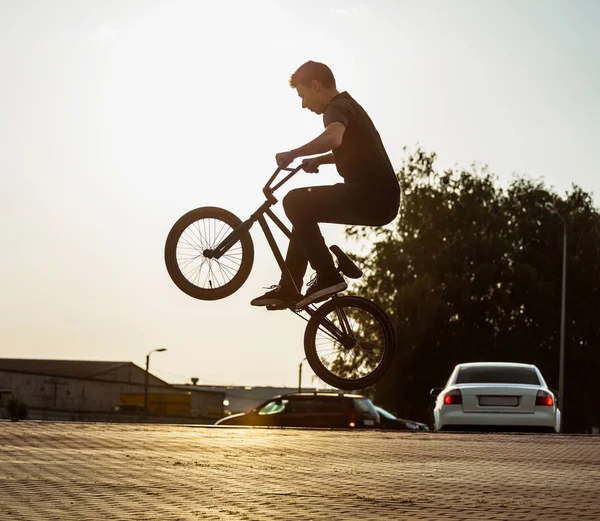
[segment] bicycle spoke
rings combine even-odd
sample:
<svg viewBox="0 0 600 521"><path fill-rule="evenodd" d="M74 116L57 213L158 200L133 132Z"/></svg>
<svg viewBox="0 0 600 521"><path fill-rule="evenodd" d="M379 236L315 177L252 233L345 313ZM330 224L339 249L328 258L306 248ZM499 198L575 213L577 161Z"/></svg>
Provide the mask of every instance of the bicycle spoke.
<svg viewBox="0 0 600 521"><path fill-rule="evenodd" d="M361 378L369 374L381 363L385 349L385 339L382 325L367 312L360 309L346 308L337 304L332 310L318 325L315 340L315 350L321 364L330 372L335 375L342 375L349 380ZM351 347L341 341L345 338L351 340ZM331 331L335 331L339 334L335 335Z"/></svg>
<svg viewBox="0 0 600 521"><path fill-rule="evenodd" d="M227 223L222 223L222 225L219 231L220 232L215 233L214 238L214 242L211 243L213 248L219 245L222 241L230 232L228 225L225 224Z"/></svg>
<svg viewBox="0 0 600 521"><path fill-rule="evenodd" d="M230 281L229 280L235 275L236 271L236 270L231 269L226 266L222 263L217 262L217 266L218 266L222 276L224 280Z"/></svg>
<svg viewBox="0 0 600 521"><path fill-rule="evenodd" d="M177 263L182 274L185 278L197 287L214 289L225 285L233 279L240 269L243 259L243 249L239 240L235 243L218 259L204 257L204 251L208 249L215 249L232 231L231 226L220 219L204 218L193 222L183 231L177 244L176 251Z"/></svg>
<svg viewBox="0 0 600 521"><path fill-rule="evenodd" d="M194 227L190 227L186 232L189 230L189 234L195 239L198 245L200 253L211 246L210 241L210 237L206 234L204 223L202 229L200 227L200 222L197 221Z"/></svg>
<svg viewBox="0 0 600 521"><path fill-rule="evenodd" d="M213 207L203 207L194 209L181 217L173 226L167 237L164 252L165 263L170 277L181 290L190 296L202 300L216 300L224 298L238 290L249 276L254 261L254 246L248 230L243 228L239 218L225 209Z"/></svg>

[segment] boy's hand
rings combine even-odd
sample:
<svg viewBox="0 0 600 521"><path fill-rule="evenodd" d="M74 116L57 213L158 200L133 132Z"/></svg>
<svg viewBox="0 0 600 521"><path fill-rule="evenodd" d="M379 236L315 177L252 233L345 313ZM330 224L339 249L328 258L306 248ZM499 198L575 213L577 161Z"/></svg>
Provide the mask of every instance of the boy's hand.
<svg viewBox="0 0 600 521"><path fill-rule="evenodd" d="M295 155L291 152L287 151L289 152L285 152L277 153L275 157L277 164L279 168L286 168L290 163L296 159Z"/></svg>
<svg viewBox="0 0 600 521"><path fill-rule="evenodd" d="M320 165L320 161L316 158L307 158L302 160L302 166L303 170L309 173L317 173L319 172L318 168Z"/></svg>

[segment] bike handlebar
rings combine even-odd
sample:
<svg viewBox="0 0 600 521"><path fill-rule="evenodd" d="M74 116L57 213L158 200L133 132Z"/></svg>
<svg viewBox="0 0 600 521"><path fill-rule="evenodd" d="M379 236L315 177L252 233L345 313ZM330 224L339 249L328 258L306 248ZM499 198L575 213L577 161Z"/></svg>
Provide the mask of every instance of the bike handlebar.
<svg viewBox="0 0 600 521"><path fill-rule="evenodd" d="M301 164L294 168L284 167L278 167L270 178L266 184L263 189L263 193L266 197L268 201L274 204L278 201L277 200L272 193L279 188L299 171L303 168L303 164ZM271 185L281 171L291 172L286 176L274 186Z"/></svg>

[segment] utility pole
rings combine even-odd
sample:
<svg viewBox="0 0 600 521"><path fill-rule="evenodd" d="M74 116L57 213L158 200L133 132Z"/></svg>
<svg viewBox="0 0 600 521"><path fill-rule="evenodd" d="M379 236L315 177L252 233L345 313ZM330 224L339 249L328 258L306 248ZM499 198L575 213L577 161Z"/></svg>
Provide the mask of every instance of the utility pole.
<svg viewBox="0 0 600 521"><path fill-rule="evenodd" d="M566 275L567 253L567 225L566 221L558 212L551 202L547 202L543 205L549 212L559 217L563 225L563 239L562 272L561 307L560 332L559 374L559 407L561 414L561 432L564 416L564 369L565 347L565 326L566 304Z"/></svg>
<svg viewBox="0 0 600 521"><path fill-rule="evenodd" d="M156 352L163 352L168 350L165 348L158 348L160 349L155 349L149 352L146 356L146 367L145 371L144 392L144 411L147 415L148 411L148 387L149 367L150 357L151 353Z"/></svg>

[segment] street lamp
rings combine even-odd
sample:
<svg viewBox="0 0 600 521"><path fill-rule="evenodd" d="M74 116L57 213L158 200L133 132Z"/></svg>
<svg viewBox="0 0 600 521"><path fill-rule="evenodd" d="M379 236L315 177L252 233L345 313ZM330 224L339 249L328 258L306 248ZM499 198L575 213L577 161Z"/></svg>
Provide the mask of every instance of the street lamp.
<svg viewBox="0 0 600 521"><path fill-rule="evenodd" d="M565 219L561 216L551 202L547 202L543 205L549 212L559 217L563 224L563 251L562 274L561 314L560 339L560 345L559 380L559 401L561 413L561 424L563 423L564 411L564 365L565 343L565 321L566 299L566 272L567 250L567 227Z"/></svg>
<svg viewBox="0 0 600 521"><path fill-rule="evenodd" d="M149 365L150 357L151 353L156 352L162 352L167 351L167 348L160 348L150 351L146 356L146 369L145 373L144 394L144 409L145 413L148 413L148 385Z"/></svg>
<svg viewBox="0 0 600 521"><path fill-rule="evenodd" d="M298 389L299 394L301 392L301 388L302 370L302 366L304 361L306 361L306 358L303 358L299 365L299 370Z"/></svg>

